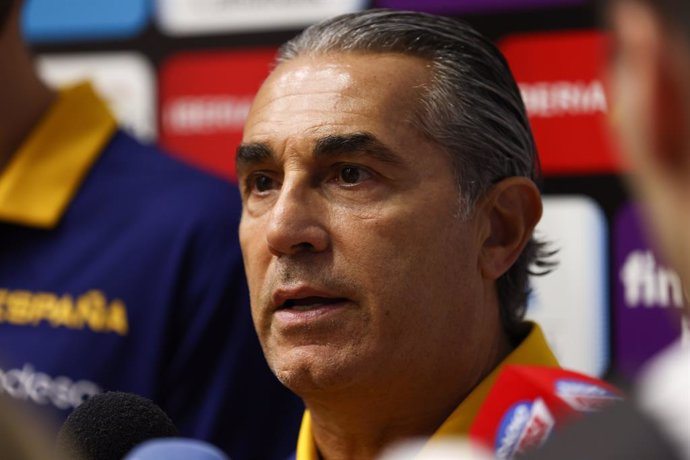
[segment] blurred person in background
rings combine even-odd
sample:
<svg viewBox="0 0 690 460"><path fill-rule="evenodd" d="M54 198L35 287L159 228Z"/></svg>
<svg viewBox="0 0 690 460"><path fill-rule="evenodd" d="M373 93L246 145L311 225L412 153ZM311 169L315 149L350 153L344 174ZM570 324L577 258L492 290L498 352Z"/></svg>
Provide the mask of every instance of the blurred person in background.
<svg viewBox="0 0 690 460"><path fill-rule="evenodd" d="M629 182L631 190L642 206L643 215L656 244L669 264L678 271L686 290L686 305L682 314L690 315L687 299L687 289L690 284L690 3L686 0L609 0L606 5L612 43L608 73L608 88L612 109L611 120L613 131L631 167ZM571 427L547 444L534 459L602 459L615 458L638 459L690 459L690 346L680 340L650 360L634 386L634 403L601 413L585 422Z"/></svg>
<svg viewBox="0 0 690 460"><path fill-rule="evenodd" d="M690 3L686 0L613 0L609 10L613 44L609 72L610 95L613 109L612 126L631 165L630 184L632 192L641 203L646 222L665 259L677 270L685 286L686 300L684 315L690 315L690 305L687 300L687 290L690 285ZM638 384L637 394L640 407L654 419L677 447L682 458L690 459L690 344L679 341L657 356L650 364Z"/></svg>
<svg viewBox="0 0 690 460"><path fill-rule="evenodd" d="M277 382L265 363L250 319L247 291L237 234L241 204L236 187L178 162L152 146L144 146L119 129L109 109L86 82L54 93L39 79L19 28L22 1L0 1L0 393L43 409L58 423L86 398L104 390L132 392L152 399L168 413L183 435L215 442L235 459L278 459L290 452L301 414L301 403Z"/></svg>

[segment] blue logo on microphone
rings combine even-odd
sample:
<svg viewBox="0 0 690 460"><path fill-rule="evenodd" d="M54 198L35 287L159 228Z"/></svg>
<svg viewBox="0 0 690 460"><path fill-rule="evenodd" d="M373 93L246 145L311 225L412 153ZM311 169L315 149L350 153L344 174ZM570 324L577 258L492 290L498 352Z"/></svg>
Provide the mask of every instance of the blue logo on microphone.
<svg viewBox="0 0 690 460"><path fill-rule="evenodd" d="M515 454L520 454L539 446L547 439L555 424L554 418L541 398L537 398L533 401L521 401L512 405L502 418L497 431L495 441L495 451L497 460L506 460L514 458Z"/></svg>

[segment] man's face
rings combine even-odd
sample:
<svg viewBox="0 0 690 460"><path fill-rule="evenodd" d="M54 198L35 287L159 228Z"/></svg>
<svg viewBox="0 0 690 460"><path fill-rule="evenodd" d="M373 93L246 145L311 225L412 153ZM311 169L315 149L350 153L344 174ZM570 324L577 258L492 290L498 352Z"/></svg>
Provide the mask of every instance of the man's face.
<svg viewBox="0 0 690 460"><path fill-rule="evenodd" d="M247 121L238 158L238 177L245 203L239 232L249 284L254 322L270 366L283 383L303 397L316 391L359 387L404 379L436 379L453 361L472 368L475 328L483 313L476 307L485 287L477 264L482 232L474 218L459 219L459 195L450 160L440 147L424 137L412 124L422 86L429 84L429 70L424 60L393 54L339 54L300 58L279 65L258 93Z"/></svg>

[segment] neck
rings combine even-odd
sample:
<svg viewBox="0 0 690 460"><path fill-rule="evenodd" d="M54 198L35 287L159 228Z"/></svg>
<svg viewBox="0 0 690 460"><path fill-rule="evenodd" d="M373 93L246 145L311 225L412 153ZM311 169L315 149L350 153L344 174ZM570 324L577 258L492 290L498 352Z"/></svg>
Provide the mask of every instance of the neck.
<svg viewBox="0 0 690 460"><path fill-rule="evenodd" d="M356 388L340 389L336 394L304 396L305 402L311 414L313 435L322 459L329 460L360 459L376 459L385 448L398 441L411 438L424 439L429 438L483 379L511 352L513 348L496 317L495 328L485 327L492 333L486 333L472 345L467 346L472 352L461 354L451 354L437 366L415 371L413 379L403 373L382 383L360 385ZM448 363L459 363L459 367L453 368Z"/></svg>
<svg viewBox="0 0 690 460"><path fill-rule="evenodd" d="M312 428L315 441L322 458L329 460L360 459L365 460L377 458L386 447L397 441L405 439L431 436L446 417L453 411L450 407L445 410L441 416L435 408L415 411L401 406L406 401L410 401L412 397L405 398L397 401L397 405L391 404L393 398L382 397L369 399L367 404L346 397L334 404L307 403L312 419ZM394 413L388 412L391 408Z"/></svg>
<svg viewBox="0 0 690 460"><path fill-rule="evenodd" d="M30 52L21 39L18 16L19 12L15 11L7 24L6 28L0 32L0 68L4 69L0 74L0 134L0 172L4 169L14 153L28 135L55 98L55 93L46 86L39 78L35 70Z"/></svg>

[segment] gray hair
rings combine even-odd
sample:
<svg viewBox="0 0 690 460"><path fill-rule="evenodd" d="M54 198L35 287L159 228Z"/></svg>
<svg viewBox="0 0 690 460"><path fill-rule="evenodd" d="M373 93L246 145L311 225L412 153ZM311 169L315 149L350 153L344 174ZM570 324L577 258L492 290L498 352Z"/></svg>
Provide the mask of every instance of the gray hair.
<svg viewBox="0 0 690 460"><path fill-rule="evenodd" d="M459 186L461 207L460 214L467 218L480 197L497 182L510 176L525 176L536 182L540 179L540 168L535 146L522 98L505 59L491 42L465 23L449 18L421 13L376 9L336 17L311 26L280 48L276 62L281 63L303 55L316 55L334 52L399 53L429 60L432 71L431 83L421 98L419 112L413 115L413 120L422 132L449 152ZM543 244L532 238L517 261L496 283L503 325L509 335L514 336L525 312L529 289L530 266L540 267L542 274L551 264L542 258L548 256Z"/></svg>

